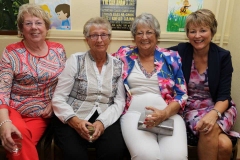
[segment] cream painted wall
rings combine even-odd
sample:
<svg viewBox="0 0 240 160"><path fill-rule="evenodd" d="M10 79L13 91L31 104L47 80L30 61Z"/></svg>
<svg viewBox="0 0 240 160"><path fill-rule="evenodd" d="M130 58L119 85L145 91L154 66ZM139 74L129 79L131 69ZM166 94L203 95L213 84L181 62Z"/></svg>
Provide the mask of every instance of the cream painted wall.
<svg viewBox="0 0 240 160"><path fill-rule="evenodd" d="M79 51L84 51L88 49L88 46L85 44L84 39L82 32L83 25L89 18L101 15L100 14L100 0L93 0L89 1L83 0L71 0L71 13L72 29L71 31L51 30L49 32L49 36L50 40L61 42L65 46L68 56L73 53ZM138 15L143 12L149 12L155 15L159 21L161 25L161 36L159 40L161 41L160 46L163 47L167 47L178 43L187 40L185 34L186 33L166 32L167 20L168 4L168 0L152 0L148 1L144 0L137 0L137 9L136 14ZM218 31L214 39L215 43L220 43L222 40L222 46L226 46L228 44L228 40L230 27L231 18L225 18L227 23L223 23L227 25L222 25L224 20L224 16L232 12L225 12L226 10L230 11L232 10L233 2L232 0L215 0L213 1L204 1L203 6L212 10L216 15L216 17L221 17L217 19L219 23ZM132 44L132 38L130 32L126 31L113 31L112 38L112 42L109 48L108 52L115 52L121 45ZM19 41L18 37L10 36L0 36L0 49L4 48L8 42L12 42ZM34 0L30 0L30 3L34 3Z"/></svg>
<svg viewBox="0 0 240 160"><path fill-rule="evenodd" d="M239 25L240 22L236 20L240 14L237 6L240 6L240 0L204 0L203 8L211 9L215 14L219 24L217 33L214 38L214 42L225 48L229 49L232 53L234 69L232 89L232 96L237 105L239 112L240 110L240 100L238 100L238 95L240 90L239 85L240 74L236 74L240 72L240 65L238 62L240 55L237 53L240 49L239 40L240 30ZM50 30L48 36L50 40L55 41L62 43L65 47L68 56L73 53L80 51L84 51L88 50L88 47L84 41L82 30L84 24L90 17L100 16L100 0L71 0L71 14L72 30L70 31ZM159 21L161 25L161 35L159 41L161 47L167 47L178 44L180 42L187 41L185 34L186 33L166 32L166 28L168 5L168 0L137 0L137 9L136 14L138 15L143 12L148 12L154 14ZM108 52L110 53L114 52L122 45L126 45L133 44L131 35L129 31L113 31L112 36L112 41L109 47ZM4 47L8 44L22 40L14 36L6 36L0 35L0 54ZM237 122L235 128L240 132L240 122ZM34 3L34 0L30 0L30 3Z"/></svg>
<svg viewBox="0 0 240 160"><path fill-rule="evenodd" d="M240 97L239 99L240 91L240 68L240 27L240 21L238 21L240 13L239 7L240 5L240 0L235 0L233 9L233 13L231 17L228 17L232 19L231 25L231 29L229 32L229 43L227 47L227 49L231 51L232 59L234 70L232 81L232 97L234 101L237 105L238 109L238 117L237 122L235 125L235 131L236 129L239 133L240 131ZM239 159L240 157L240 152L239 154Z"/></svg>

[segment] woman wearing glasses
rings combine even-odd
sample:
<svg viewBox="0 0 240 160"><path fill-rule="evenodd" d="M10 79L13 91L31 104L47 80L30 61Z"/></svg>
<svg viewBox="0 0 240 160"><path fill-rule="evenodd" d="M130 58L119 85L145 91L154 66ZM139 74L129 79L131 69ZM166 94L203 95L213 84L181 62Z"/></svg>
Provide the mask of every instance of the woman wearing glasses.
<svg viewBox="0 0 240 160"><path fill-rule="evenodd" d="M99 17L89 19L84 26L83 31L86 41L90 49L85 52L79 52L70 56L66 63L66 66L63 72L59 77L59 81L53 98L53 105L54 113L58 117L54 119L54 125L57 145L63 150L64 155L64 159L78 160L81 159L88 160L87 148L91 142L93 143L97 150L97 159L122 160L126 147L122 136L119 119L120 115L122 114L125 103L125 93L121 76L122 74L122 62L106 53L110 43L111 31L111 25L107 20ZM92 128L94 132L92 135L88 128Z"/></svg>
<svg viewBox="0 0 240 160"><path fill-rule="evenodd" d="M0 62L0 127L1 143L7 151L7 157L11 160L25 160L29 159L34 160L38 160L38 154L35 146L43 134L49 122L52 113L51 99L58 80L57 77L62 71L64 67L66 59L65 51L62 45L54 42L46 41L47 32L50 25L50 21L48 15L38 5L32 4L25 4L20 7L17 22L18 27L23 37L23 41L8 45L4 50ZM14 152L17 152L16 145L11 137L11 134L17 134L22 140L22 147L19 155L15 156Z"/></svg>
<svg viewBox="0 0 240 160"><path fill-rule="evenodd" d="M184 121L177 113L184 108L187 98L185 82L181 68L181 62L178 53L157 47L157 42L160 35L160 25L156 18L152 14L144 13L135 18L130 29L135 42L137 46L122 46L114 55L124 62L124 74L123 72L124 83L127 93L127 102L124 110L125 114L121 118L121 126L124 139L133 160L137 160L141 159L148 160L166 159L173 160L182 159L187 159L187 141ZM147 110L151 112L151 116L146 117L144 124L150 128L160 124L160 123L169 118L174 120L174 130L172 136L162 135L140 130L137 129L140 114Z"/></svg>

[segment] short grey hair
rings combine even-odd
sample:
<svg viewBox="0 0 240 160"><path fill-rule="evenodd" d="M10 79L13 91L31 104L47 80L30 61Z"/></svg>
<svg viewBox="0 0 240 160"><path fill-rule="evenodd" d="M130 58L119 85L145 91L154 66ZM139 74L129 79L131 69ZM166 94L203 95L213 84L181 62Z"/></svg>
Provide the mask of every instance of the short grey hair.
<svg viewBox="0 0 240 160"><path fill-rule="evenodd" d="M102 28L106 28L108 31L108 35L109 33L111 37L112 29L110 22L106 19L101 17L94 17L96 18L92 18L88 20L85 24L83 28L83 33L86 39L89 35L89 31L92 26L94 26Z"/></svg>
<svg viewBox="0 0 240 160"><path fill-rule="evenodd" d="M137 16L131 24L130 29L132 36L134 37L136 36L137 28L138 25L145 25L153 29L156 35L157 40L160 36L160 25L157 19L152 14L148 13L142 13L141 15Z"/></svg>

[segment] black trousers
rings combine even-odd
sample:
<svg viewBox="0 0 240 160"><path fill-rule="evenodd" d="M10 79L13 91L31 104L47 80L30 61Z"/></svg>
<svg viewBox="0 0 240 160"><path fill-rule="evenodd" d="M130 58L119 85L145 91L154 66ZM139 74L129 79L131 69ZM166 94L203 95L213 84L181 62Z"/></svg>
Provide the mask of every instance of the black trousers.
<svg viewBox="0 0 240 160"><path fill-rule="evenodd" d="M64 124L55 116L53 119L53 124L55 133L55 141L59 148L61 148L63 152L64 156L64 160L88 160L88 156L87 149L90 144L95 146L96 150L96 155L97 155L96 159L101 160L122 160L127 149L123 138L120 125L120 121L119 119L113 124L107 128L104 132L97 140L93 142L93 144L82 138L73 128L66 124ZM93 123L98 116L98 113L96 111L89 121L89 122Z"/></svg>

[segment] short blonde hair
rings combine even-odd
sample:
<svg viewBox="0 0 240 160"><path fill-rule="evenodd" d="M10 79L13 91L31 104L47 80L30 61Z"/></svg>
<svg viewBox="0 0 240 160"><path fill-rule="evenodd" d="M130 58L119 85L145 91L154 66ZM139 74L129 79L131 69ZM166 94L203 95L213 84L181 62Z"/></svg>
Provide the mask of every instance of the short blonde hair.
<svg viewBox="0 0 240 160"><path fill-rule="evenodd" d="M191 13L187 18L186 20L185 31L186 29L186 34L188 34L190 25L199 26L206 26L210 27L212 34L213 37L216 33L217 32L217 28L218 24L214 14L213 13L213 12L207 9L200 9L196 11Z"/></svg>
<svg viewBox="0 0 240 160"><path fill-rule="evenodd" d="M24 17L24 13L25 15L26 13L32 16L39 17L37 18L41 18L43 19L47 30L51 29L50 28L51 21L50 20L48 16L45 12L39 5L35 4L22 4L24 5L20 6L17 18L17 25L20 32L22 32L23 28Z"/></svg>

